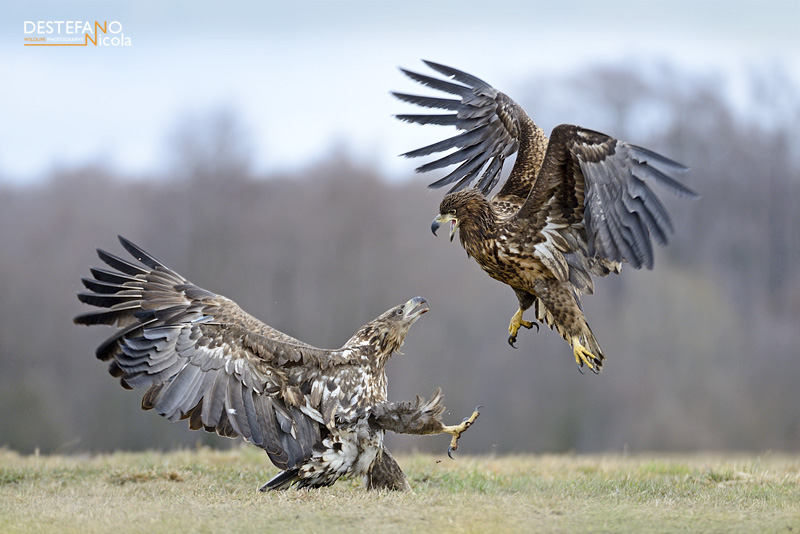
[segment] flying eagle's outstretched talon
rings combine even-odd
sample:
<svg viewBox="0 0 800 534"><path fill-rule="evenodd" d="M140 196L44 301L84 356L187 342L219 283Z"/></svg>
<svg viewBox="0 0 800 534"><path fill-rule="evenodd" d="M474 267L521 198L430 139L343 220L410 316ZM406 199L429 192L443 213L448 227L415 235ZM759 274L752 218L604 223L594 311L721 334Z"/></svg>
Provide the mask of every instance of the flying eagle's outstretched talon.
<svg viewBox="0 0 800 534"><path fill-rule="evenodd" d="M450 434L452 437L447 453L449 458L453 459L452 452L458 449L458 441L462 433L466 431L474 422L480 414L479 410L483 407L478 405L470 417L464 419L461 424L443 427L442 432L445 433Z"/></svg>
<svg viewBox="0 0 800 534"><path fill-rule="evenodd" d="M523 313L523 309L518 309L516 313L512 317L509 326L509 332L508 343L513 348L517 348L514 344L516 341L518 331L520 327L524 327L529 330L535 326L538 332L539 328L538 323L522 319Z"/></svg>
<svg viewBox="0 0 800 534"><path fill-rule="evenodd" d="M516 342L516 336L511 336L511 334L508 338L508 343L512 348L517 349L517 348L514 343Z"/></svg>
<svg viewBox="0 0 800 534"><path fill-rule="evenodd" d="M573 349L576 362L581 368L584 364L597 375L598 371L594 362L600 362L601 360L580 343L576 338L573 338Z"/></svg>

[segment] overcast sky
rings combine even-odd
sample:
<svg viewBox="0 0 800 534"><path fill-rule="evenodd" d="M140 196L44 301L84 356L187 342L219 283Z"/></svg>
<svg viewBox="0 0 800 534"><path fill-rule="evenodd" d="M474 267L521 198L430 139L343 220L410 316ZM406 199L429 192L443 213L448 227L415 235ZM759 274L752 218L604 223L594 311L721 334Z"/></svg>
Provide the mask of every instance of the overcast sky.
<svg viewBox="0 0 800 534"><path fill-rule="evenodd" d="M309 164L337 146L346 145L352 153L390 173L404 173L413 166L397 158L397 154L420 145L420 130L391 119L391 114L409 111L389 96L389 91L415 88L396 70L399 65L422 70L421 57L469 71L513 96L514 88L534 76L575 72L587 65L623 61L637 63L666 60L689 72L718 71L732 79L763 63L781 65L800 86L800 1L581 1L335 2L155 1L0 0L0 180L19 182L35 179L57 166L103 161L126 176L160 170L168 159L168 135L180 118L228 107L242 117L251 137L258 171L295 168ZM117 21L130 47L25 47L25 21L59 21Z"/></svg>

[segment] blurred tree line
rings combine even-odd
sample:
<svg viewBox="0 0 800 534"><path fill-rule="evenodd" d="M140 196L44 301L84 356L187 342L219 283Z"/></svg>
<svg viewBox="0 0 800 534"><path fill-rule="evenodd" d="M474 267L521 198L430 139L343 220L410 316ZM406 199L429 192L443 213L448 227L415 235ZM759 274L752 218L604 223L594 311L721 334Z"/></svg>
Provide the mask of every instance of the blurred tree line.
<svg viewBox="0 0 800 534"><path fill-rule="evenodd" d="M478 404L484 404L483 416L462 442L465 452L694 450L800 450L800 267L800 154L792 139L800 113L798 91L776 71L754 72L745 105L728 102L721 79L686 75L665 65L647 69L601 67L575 78L530 80L516 88L506 88L546 131L562 121L580 124L659 151L692 167L683 181L704 195L697 203L662 196L674 219L676 232L669 247L659 249L654 273L625 268L621 276L598 280L596 295L583 298L587 316L609 359L603 375L579 374L568 346L553 331L522 331L516 351L506 345L508 320L517 307L512 291L487 277L456 243L431 237L429 227L443 192L426 190L427 178L392 182L340 152L293 173L261 176L252 171L247 135L234 115L223 112L183 122L170 140L173 171L144 178L119 177L102 165L54 171L47 181L27 186L0 185L0 445L24 451L66 452L179 447L200 443L225 447L230 440L196 432L139 409L140 392L124 392L92 353L109 332L73 326L70 318L85 310L74 296L90 265L100 265L93 247L121 253L115 235L125 235L198 285L236 300L244 309L282 331L321 347L339 347L358 327L391 306L419 294L428 298L432 310L412 328L403 351L389 363L390 398L399 402L444 388L449 421L457 422ZM446 438L390 437L391 447L443 452Z"/></svg>

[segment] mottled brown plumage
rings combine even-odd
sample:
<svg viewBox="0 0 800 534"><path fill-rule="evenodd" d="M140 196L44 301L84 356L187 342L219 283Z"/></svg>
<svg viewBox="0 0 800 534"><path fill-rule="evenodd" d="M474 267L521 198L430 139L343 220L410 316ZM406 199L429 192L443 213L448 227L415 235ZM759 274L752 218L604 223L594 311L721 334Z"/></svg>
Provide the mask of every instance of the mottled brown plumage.
<svg viewBox="0 0 800 534"><path fill-rule="evenodd" d="M400 120L421 124L451 125L465 132L403 155L410 157L424 156L453 149L457 149L416 169L421 173L458 164L449 174L429 186L434 188L454 184L441 203L439 212L431 226L434 233L439 226L450 222L450 240L458 229L462 246L490 276L512 287L520 304L509 325L509 342L513 347L519 328L537 325L523 319L523 312L534 306L535 319L555 329L572 346L576 362L598 372L606 359L585 319L580 302L581 293L593 293L593 277L620 272L622 262L653 268L652 236L663 245L672 231L669 215L647 183L655 183L680 196L696 199L697 195L677 181L672 174L687 170L684 166L648 150L578 126L562 125L555 127L549 139L517 103L482 80L461 71L428 61L427 65L450 79L444 80L402 69L410 78L432 88L459 96L456 100L395 93L400 100L426 107L450 110L453 114L427 115L397 115ZM497 183L505 159L517 152L517 158L508 178L494 197L488 198Z"/></svg>
<svg viewBox="0 0 800 534"><path fill-rule="evenodd" d="M451 434L451 450L457 447L457 438L477 418L477 412L459 425L445 426L441 420L443 398L439 390L429 400L398 404L387 402L386 362L400 348L411 325L428 310L427 301L419 296L391 309L359 329L339 350L318 349L276 330L248 314L232 301L196 286L121 236L122 246L142 264L135 264L98 249L99 257L114 270L91 268L94 278L81 279L90 292L78 293L80 301L101 308L75 317L75 323L116 325L119 329L96 350L97 358L110 362L109 372L127 389L146 388L141 408L154 410L171 421L188 419L191 430L203 429L226 437L242 437L266 451L274 465L283 470L261 489L328 486L344 475L364 476L369 488L407 489L407 481L389 454L382 460L384 430L416 434ZM376 460L380 470L370 479Z"/></svg>

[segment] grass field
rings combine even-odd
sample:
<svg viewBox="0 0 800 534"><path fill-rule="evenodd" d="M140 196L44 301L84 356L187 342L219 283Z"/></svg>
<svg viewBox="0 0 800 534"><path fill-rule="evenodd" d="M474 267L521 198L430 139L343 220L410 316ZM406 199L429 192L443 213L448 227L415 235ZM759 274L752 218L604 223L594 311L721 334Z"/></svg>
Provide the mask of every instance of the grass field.
<svg viewBox="0 0 800 534"><path fill-rule="evenodd" d="M92 456L26 456L0 449L0 532L142 532L153 533L202 532L491 532L800 532L800 456L775 455L535 455L495 457L458 457L454 462L444 457L421 455L397 457L415 489L410 493L364 492L359 481L347 480L323 490L258 493L255 489L275 472L265 455L252 446L230 451L197 450L168 453L122 453Z"/></svg>

